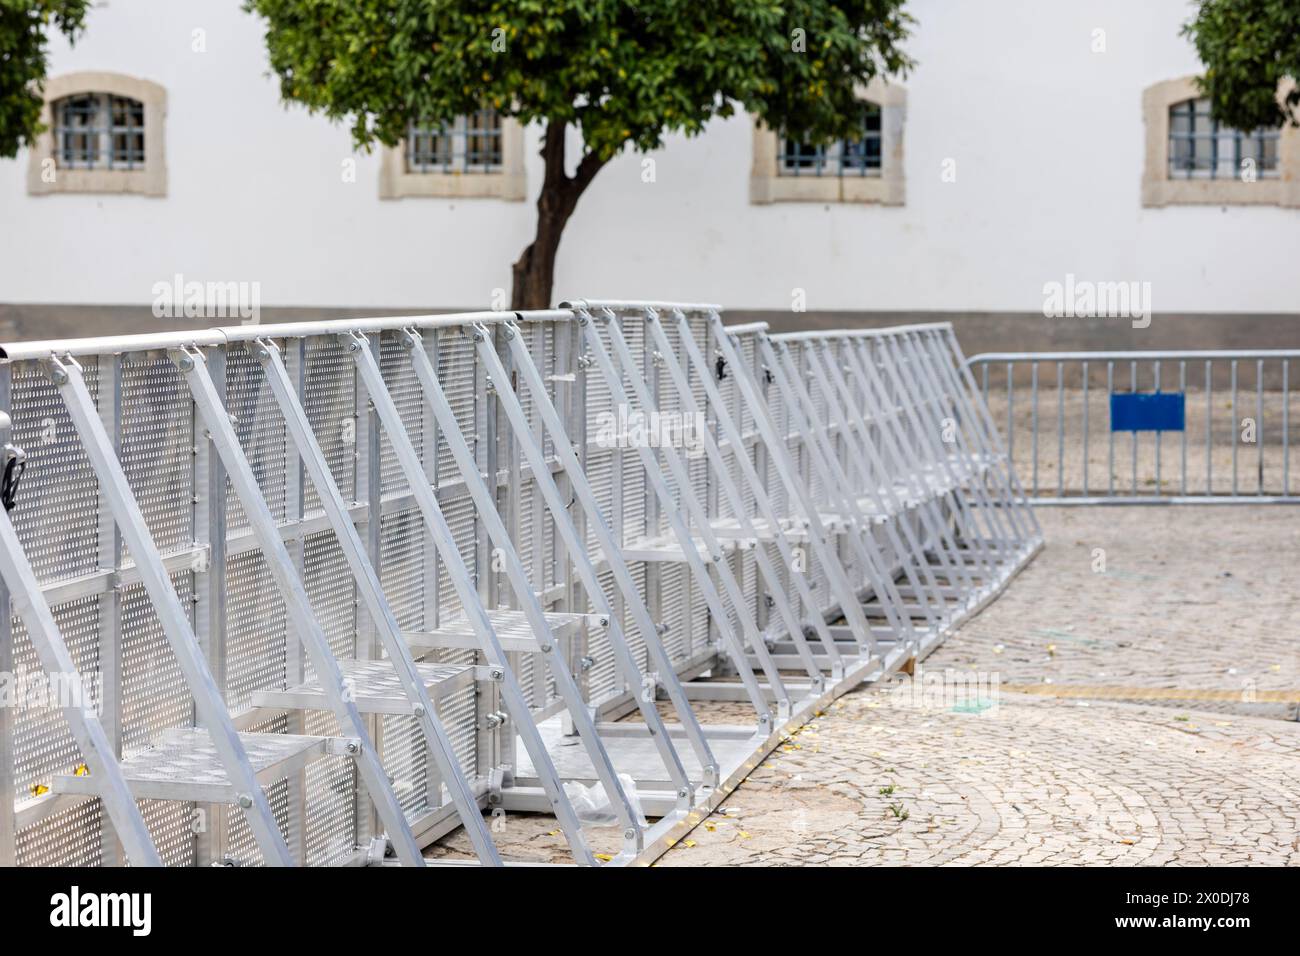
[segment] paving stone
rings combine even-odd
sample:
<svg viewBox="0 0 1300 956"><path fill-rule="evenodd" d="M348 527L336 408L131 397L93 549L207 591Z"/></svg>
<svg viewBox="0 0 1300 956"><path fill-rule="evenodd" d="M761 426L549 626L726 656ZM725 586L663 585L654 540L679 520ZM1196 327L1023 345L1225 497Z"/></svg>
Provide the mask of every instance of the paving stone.
<svg viewBox="0 0 1300 956"><path fill-rule="evenodd" d="M1003 595L922 664L922 672L967 671L998 678L998 706L975 714L922 705L895 686L862 689L844 697L812 724L817 747L775 752L724 804L752 837L741 841L721 826L693 832L694 848L674 847L658 865L879 864L932 865L1203 865L1210 862L1300 865L1300 731L1294 704L1259 700L1259 693L1300 690L1300 595L1293 578L1300 561L1300 514L1286 507L1235 507L1039 509L1049 546ZM794 827L789 805L796 789L809 791ZM1173 690L1228 699L1174 700L1159 696ZM1078 699L1041 695L1045 686L1082 694ZM1105 552L1105 572L1095 571L1097 548Z"/></svg>

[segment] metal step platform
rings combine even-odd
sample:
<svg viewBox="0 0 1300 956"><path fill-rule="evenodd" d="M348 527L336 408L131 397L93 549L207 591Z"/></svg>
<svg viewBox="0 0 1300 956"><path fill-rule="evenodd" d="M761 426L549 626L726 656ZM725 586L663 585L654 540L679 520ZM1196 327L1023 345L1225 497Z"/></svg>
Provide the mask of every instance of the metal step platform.
<svg viewBox="0 0 1300 956"><path fill-rule="evenodd" d="M339 660L339 667L357 709L364 714L408 715L411 711L411 703L391 662L386 660L367 661ZM430 697L436 702L473 685L476 680L491 679L492 669L465 665L425 663L416 662L415 669ZM333 709L318 680L314 678L282 690L256 691L251 700L252 706L271 709L327 711Z"/></svg>
<svg viewBox="0 0 1300 956"><path fill-rule="evenodd" d="M134 798L217 804L240 805L242 795L232 782L208 732L199 728L177 729L166 730L150 747L119 761L123 776ZM356 748L358 743L341 738L258 733L238 733L238 739L247 756L258 784L265 786L297 773L314 761L330 754L351 755L347 747ZM98 796L98 780L88 775L59 775L52 778L51 790L56 793Z"/></svg>
<svg viewBox="0 0 1300 956"><path fill-rule="evenodd" d="M412 649L421 652L442 649L478 649L479 643L472 624L465 617L456 617L429 631L404 630L403 635ZM523 611L499 609L486 611L488 620L492 625L505 652L540 653L540 643ZM553 636L561 642L571 641L590 621L599 624L606 619L601 615L592 615L556 612L547 612L544 616Z"/></svg>

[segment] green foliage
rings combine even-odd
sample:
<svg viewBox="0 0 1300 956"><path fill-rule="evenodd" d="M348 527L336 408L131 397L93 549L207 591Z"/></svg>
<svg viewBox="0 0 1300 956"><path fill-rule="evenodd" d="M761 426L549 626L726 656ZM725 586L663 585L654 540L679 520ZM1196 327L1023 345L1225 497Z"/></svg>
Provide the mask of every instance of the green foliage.
<svg viewBox="0 0 1300 956"><path fill-rule="evenodd" d="M1211 100L1214 117L1245 132L1261 127L1276 127L1288 121L1300 125L1300 88L1292 84L1281 105L1276 98L1280 80L1300 78L1300 2L1296 0L1202 0L1197 16L1184 27L1184 34L1191 38L1206 69L1200 87Z"/></svg>
<svg viewBox="0 0 1300 956"><path fill-rule="evenodd" d="M711 117L729 115L740 105L773 125L818 141L849 134L859 117L854 88L881 73L903 73L911 64L900 48L912 24L900 0L246 0L246 8L266 18L270 62L280 80L282 97L351 126L356 145L396 144L411 118L441 121L487 104L526 123L538 120L579 126L589 153L605 162L629 144L640 151L658 148L668 132L699 133ZM795 52L796 30L803 30L804 52Z"/></svg>
<svg viewBox="0 0 1300 956"><path fill-rule="evenodd" d="M23 146L30 145L41 130L39 119L43 101L40 90L47 72L47 33L51 25L73 39L83 27L89 0L0 0L0 157L12 158Z"/></svg>

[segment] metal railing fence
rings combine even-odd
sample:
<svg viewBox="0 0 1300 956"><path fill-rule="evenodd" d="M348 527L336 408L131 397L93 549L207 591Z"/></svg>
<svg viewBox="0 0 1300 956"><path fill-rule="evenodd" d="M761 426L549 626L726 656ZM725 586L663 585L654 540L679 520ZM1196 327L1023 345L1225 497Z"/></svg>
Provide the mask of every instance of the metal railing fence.
<svg viewBox="0 0 1300 956"><path fill-rule="evenodd" d="M1300 356L1297 350L1227 350L1219 351L1106 351L1016 353L987 353L973 356L968 364L1033 500L1044 504L1300 503L1292 482L1292 448L1300 437L1291 408L1292 365Z"/></svg>
<svg viewBox="0 0 1300 956"><path fill-rule="evenodd" d="M625 864L653 859L701 818L787 733L832 698L924 655L1001 590L1041 545L1041 534L948 325L772 337L762 324L726 327L716 305L581 301L550 311L369 319L6 345L1 356L0 677L43 686L46 697L0 701L0 865L423 864L426 847L461 826L479 863L502 863L494 818L518 811L552 813L576 862ZM616 824L608 857L596 851L601 834L574 806L570 785L601 786ZM749 704L749 723L718 723L705 712L717 700Z"/></svg>

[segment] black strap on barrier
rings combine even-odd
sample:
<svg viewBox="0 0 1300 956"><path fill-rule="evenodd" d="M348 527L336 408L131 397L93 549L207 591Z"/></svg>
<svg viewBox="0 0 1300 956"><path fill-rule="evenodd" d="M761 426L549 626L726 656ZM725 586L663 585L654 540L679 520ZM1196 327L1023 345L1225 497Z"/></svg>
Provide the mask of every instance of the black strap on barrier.
<svg viewBox="0 0 1300 956"><path fill-rule="evenodd" d="M26 466L26 457L22 450L10 445L4 451L5 462L2 475L0 475L0 499L6 512L12 511L16 504L16 498L20 482Z"/></svg>

